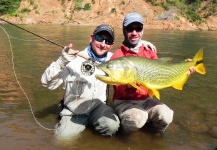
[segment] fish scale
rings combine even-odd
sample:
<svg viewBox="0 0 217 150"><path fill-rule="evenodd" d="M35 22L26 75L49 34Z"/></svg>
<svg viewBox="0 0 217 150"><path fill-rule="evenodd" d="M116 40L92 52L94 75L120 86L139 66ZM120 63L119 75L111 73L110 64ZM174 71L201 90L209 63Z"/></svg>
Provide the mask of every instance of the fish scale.
<svg viewBox="0 0 217 150"><path fill-rule="evenodd" d="M150 84L153 86L160 88L164 86L171 86L173 82L179 79L177 75L182 73L186 73L187 70L188 72L188 68L193 65L193 62L183 63L184 64L171 65L171 63L167 63L161 62L157 60L153 60L157 63L152 62L148 59L144 60L144 58L140 57L142 58L139 57L135 59L134 57L127 57L126 61L131 61L131 65L133 61L134 63L136 77L136 81L137 80L141 83L143 83L145 81L146 84ZM144 65L148 67L142 67L142 65L140 64L146 64ZM137 59L142 59L140 60L135 60Z"/></svg>

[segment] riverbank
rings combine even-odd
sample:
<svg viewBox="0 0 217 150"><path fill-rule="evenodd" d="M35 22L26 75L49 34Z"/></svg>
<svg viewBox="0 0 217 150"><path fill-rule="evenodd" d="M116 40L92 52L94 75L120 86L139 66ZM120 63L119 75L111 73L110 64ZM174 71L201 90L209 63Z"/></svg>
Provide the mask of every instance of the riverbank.
<svg viewBox="0 0 217 150"><path fill-rule="evenodd" d="M45 0L42 2L39 0L35 0L33 5L28 1L22 1L16 17L11 17L1 16L10 22L17 24L47 24L62 25L85 26L95 26L102 23L108 23L114 27L121 28L123 19L126 14L134 11L139 13L143 16L145 23L145 29L152 29L175 30L202 30L217 31L217 14L210 16L205 20L203 24L197 25L199 24L189 22L187 19L177 13L177 10L173 9L166 11L162 8L158 6L154 6L147 2L148 1L140 0L135 1L127 0L121 2L117 0L94 0L94 4L89 0L83 0L83 5L87 4L91 2L92 4L90 10L86 10L82 8L79 10L74 9L75 5L75 1L65 1L61 3L59 0ZM28 9L29 11L23 12L23 10Z"/></svg>

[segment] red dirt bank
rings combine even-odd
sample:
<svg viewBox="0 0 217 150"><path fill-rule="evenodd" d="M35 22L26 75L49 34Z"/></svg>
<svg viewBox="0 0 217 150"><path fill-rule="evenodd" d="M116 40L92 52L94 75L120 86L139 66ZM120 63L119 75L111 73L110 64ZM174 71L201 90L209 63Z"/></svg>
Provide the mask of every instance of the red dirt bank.
<svg viewBox="0 0 217 150"><path fill-rule="evenodd" d="M213 31L217 30L217 14L213 15L206 19L205 23L199 26L195 24L191 23L184 18L177 15L175 10L166 11L161 8L157 6L153 6L149 3L143 0L122 0L121 2L118 0L94 0L95 3L93 5L93 0L83 0L82 5L83 6L88 3L92 4L91 5L91 9L87 11L82 10L78 11L74 11L74 0L66 0L62 5L60 0L35 0L33 5L30 5L29 1L23 0L19 9L19 11L24 8L27 8L31 10L29 13L18 13L18 17L6 18L8 20L14 23L19 24L50 24L73 25L78 25L85 26L83 25L91 26L95 26L102 23L108 23L114 27L122 27L122 21L125 15L130 12L134 11L140 13L143 17L145 21L145 29L153 29L176 30L209 30ZM114 9L113 13L110 12Z"/></svg>

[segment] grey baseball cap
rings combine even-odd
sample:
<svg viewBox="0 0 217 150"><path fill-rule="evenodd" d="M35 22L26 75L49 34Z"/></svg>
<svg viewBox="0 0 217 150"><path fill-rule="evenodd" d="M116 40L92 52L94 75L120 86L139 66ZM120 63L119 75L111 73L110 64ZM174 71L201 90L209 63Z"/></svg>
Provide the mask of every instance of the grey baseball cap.
<svg viewBox="0 0 217 150"><path fill-rule="evenodd" d="M94 35L100 32L105 31L109 33L113 39L115 38L114 31L114 30L110 25L106 24L102 24L98 26L97 26L93 33Z"/></svg>
<svg viewBox="0 0 217 150"><path fill-rule="evenodd" d="M143 26L144 24L144 23L143 19L141 15L135 12L134 12L127 14L125 17L123 23L124 28L125 27L134 22L138 22L142 24Z"/></svg>

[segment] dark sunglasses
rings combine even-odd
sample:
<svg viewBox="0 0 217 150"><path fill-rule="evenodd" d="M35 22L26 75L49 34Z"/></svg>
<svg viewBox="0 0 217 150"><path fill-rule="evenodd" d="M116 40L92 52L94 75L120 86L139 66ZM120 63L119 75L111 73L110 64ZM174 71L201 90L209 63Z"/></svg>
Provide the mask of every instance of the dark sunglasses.
<svg viewBox="0 0 217 150"><path fill-rule="evenodd" d="M95 36L95 40L99 42L103 42L105 39L105 43L108 45L112 45L114 41L113 39L106 39L103 37L97 34Z"/></svg>
<svg viewBox="0 0 217 150"><path fill-rule="evenodd" d="M133 32L135 30L137 32L141 32L143 30L143 26L138 26L134 27L132 26L128 26L125 28L127 32Z"/></svg>

